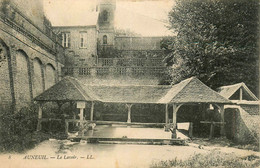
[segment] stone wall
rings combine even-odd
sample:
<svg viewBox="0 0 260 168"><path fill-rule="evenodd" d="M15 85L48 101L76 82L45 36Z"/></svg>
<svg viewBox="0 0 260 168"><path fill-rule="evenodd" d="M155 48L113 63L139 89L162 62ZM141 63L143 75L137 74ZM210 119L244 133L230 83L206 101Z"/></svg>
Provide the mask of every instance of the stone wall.
<svg viewBox="0 0 260 168"><path fill-rule="evenodd" d="M244 110L245 109L238 105L230 105L225 107L225 113L226 131L227 137L235 140L236 142L248 144L249 143L254 143L258 142L260 134L260 115L253 115ZM250 106L252 107L252 105L248 105L248 107ZM254 108L249 108L252 110Z"/></svg>
<svg viewBox="0 0 260 168"><path fill-rule="evenodd" d="M250 104L240 104L240 107L249 114L252 115L260 115L259 106L260 105Z"/></svg>

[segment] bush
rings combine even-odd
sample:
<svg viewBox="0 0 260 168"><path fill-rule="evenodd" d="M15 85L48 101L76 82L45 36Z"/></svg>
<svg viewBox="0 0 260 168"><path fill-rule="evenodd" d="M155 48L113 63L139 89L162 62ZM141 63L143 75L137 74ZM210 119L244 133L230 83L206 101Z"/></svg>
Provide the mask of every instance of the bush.
<svg viewBox="0 0 260 168"><path fill-rule="evenodd" d="M35 142L33 138L33 134L36 129L37 125L37 109L36 105L30 105L32 106L22 108L19 112L12 113L11 111L7 110L1 110L2 112L0 115L0 138L1 136L0 143L0 152L10 152L12 151L17 152L21 152L25 150L34 146Z"/></svg>

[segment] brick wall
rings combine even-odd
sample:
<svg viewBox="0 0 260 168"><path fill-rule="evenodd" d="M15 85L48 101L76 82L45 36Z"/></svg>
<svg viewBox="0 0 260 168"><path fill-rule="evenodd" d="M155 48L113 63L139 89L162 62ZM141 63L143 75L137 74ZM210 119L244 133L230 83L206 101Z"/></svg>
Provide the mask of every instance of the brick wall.
<svg viewBox="0 0 260 168"><path fill-rule="evenodd" d="M15 98L18 106L20 107L25 106L29 103L31 102L30 91L30 86L31 82L29 78L29 72L30 74L29 67L29 63L28 56L23 51L19 50L17 51L16 52L16 65L15 70L16 74L14 79L15 87Z"/></svg>
<svg viewBox="0 0 260 168"><path fill-rule="evenodd" d="M60 73L62 65L61 63L57 62L56 56L36 44L29 38L10 27L2 22L0 17L0 41L3 41L9 49L9 61L4 61L0 69L0 101L1 107L13 105L16 105L16 110L17 110L31 102L33 96L40 93L41 83L43 88L45 85L45 79L48 78L49 82L48 86L53 85L59 78ZM39 78L40 74L39 69L39 65L34 62L36 58L42 62L43 71L41 75L45 78ZM49 71L48 66L52 66L56 71ZM47 72L45 71L47 66ZM1 104L5 104L4 106Z"/></svg>
<svg viewBox="0 0 260 168"><path fill-rule="evenodd" d="M10 55L8 53L8 49L3 42L0 41L0 106L4 108L10 108L10 107L12 103L12 98L10 84L10 76L9 72L8 59L10 59Z"/></svg>
<svg viewBox="0 0 260 168"><path fill-rule="evenodd" d="M52 65L48 64L46 66L46 72L45 70L46 74L45 85L45 89L47 89L54 85L55 83L55 75L56 77L55 73L55 69Z"/></svg>
<svg viewBox="0 0 260 168"><path fill-rule="evenodd" d="M37 97L36 96L43 92L44 88L43 83L44 82L43 79L43 66L39 59L37 58L33 60L33 97Z"/></svg>

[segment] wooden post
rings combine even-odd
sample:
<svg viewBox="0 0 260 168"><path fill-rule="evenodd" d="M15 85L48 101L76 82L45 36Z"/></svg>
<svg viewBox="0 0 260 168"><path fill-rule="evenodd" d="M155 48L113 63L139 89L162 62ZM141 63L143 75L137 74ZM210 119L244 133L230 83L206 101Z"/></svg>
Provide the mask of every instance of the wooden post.
<svg viewBox="0 0 260 168"><path fill-rule="evenodd" d="M194 123L190 122L189 129L189 137L192 138L193 136L193 124Z"/></svg>
<svg viewBox="0 0 260 168"><path fill-rule="evenodd" d="M95 104L92 100L91 108L90 121L93 121L94 108L94 104Z"/></svg>
<svg viewBox="0 0 260 168"><path fill-rule="evenodd" d="M126 104L126 105L128 109L128 116L127 123L131 123L131 110L132 104Z"/></svg>
<svg viewBox="0 0 260 168"><path fill-rule="evenodd" d="M168 108L168 104L166 104L165 109L166 107L165 112L165 123L168 124L169 120L169 115Z"/></svg>
<svg viewBox="0 0 260 168"><path fill-rule="evenodd" d="M222 124L221 125L221 133L220 131L221 136L224 136L225 134L225 125L224 121L225 123L224 116L224 105L220 105L219 108L220 108L221 120Z"/></svg>
<svg viewBox="0 0 260 168"><path fill-rule="evenodd" d="M177 105L175 104L173 104L173 125L172 138L177 138L176 129L177 122L176 124L177 121L176 119L177 113Z"/></svg>
<svg viewBox="0 0 260 168"><path fill-rule="evenodd" d="M214 135L214 124L215 123L211 122L210 130L210 134L209 139L212 139Z"/></svg>
<svg viewBox="0 0 260 168"><path fill-rule="evenodd" d="M202 120L205 120L206 116L206 104L202 103L200 106L202 106L201 110L202 109L201 111L202 115Z"/></svg>
<svg viewBox="0 0 260 168"><path fill-rule="evenodd" d="M80 117L80 121L83 121L84 115L84 109L82 108L80 108L80 112L79 117Z"/></svg>
<svg viewBox="0 0 260 168"><path fill-rule="evenodd" d="M40 102L38 112L38 118L37 131L40 131L42 128L41 120L42 118L42 105Z"/></svg>
<svg viewBox="0 0 260 168"><path fill-rule="evenodd" d="M68 121L65 120L65 134L68 135L69 124Z"/></svg>

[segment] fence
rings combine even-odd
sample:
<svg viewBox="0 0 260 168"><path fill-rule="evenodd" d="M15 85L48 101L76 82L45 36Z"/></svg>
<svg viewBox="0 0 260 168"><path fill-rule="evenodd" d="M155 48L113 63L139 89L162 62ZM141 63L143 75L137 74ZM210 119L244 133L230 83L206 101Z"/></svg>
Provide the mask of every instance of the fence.
<svg viewBox="0 0 260 168"><path fill-rule="evenodd" d="M88 77L103 76L160 76L164 74L166 70L166 67L162 66L163 67L143 67L139 66L129 67L114 67L110 66L112 67L67 67L62 69L63 75L66 76L66 75L71 76L79 76L84 77L84 76Z"/></svg>
<svg viewBox="0 0 260 168"><path fill-rule="evenodd" d="M103 67L110 66L142 66L163 66L163 59L161 58L99 58L98 61L98 65Z"/></svg>

